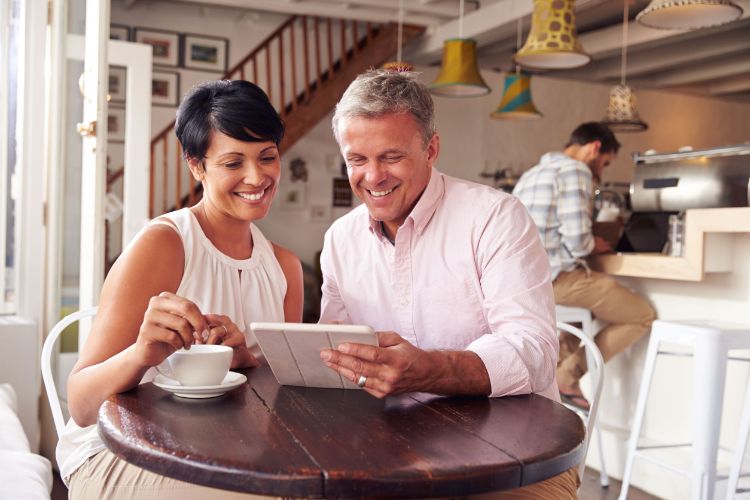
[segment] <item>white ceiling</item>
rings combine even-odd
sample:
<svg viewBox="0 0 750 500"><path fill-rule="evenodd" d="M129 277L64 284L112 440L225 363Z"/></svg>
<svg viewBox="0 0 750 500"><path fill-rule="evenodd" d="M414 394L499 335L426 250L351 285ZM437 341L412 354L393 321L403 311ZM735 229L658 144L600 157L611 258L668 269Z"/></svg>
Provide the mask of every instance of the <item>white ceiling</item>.
<svg viewBox="0 0 750 500"><path fill-rule="evenodd" d="M634 20L636 14L648 4L650 0L630 0L630 20L628 32L627 83L635 88L659 88L750 102L750 0L733 0L745 10L740 20L722 26L687 32L650 29L637 24ZM615 83L620 81L622 36L623 0L576 0L576 21L580 42L594 60L579 69L554 72L555 76L582 80ZM486 69L509 70L516 44L518 20L522 22L524 37L528 30L533 4L532 0L465 0L465 15L463 21L463 35L477 39L480 66ZM378 22L398 21L399 0L174 0L213 6L223 6L246 10L257 10L288 14L302 14L345 18ZM405 23L427 26L426 33L405 48L405 59L417 64L439 64L443 40L457 37L459 29L458 13L460 0L403 0ZM148 0L123 0L126 6Z"/></svg>

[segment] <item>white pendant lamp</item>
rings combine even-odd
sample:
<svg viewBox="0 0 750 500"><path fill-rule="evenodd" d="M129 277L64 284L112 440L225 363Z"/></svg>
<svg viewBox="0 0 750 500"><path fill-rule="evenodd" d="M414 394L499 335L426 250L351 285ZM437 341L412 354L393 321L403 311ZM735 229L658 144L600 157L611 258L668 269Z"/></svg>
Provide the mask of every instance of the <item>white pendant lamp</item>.
<svg viewBox="0 0 750 500"><path fill-rule="evenodd" d="M628 8L629 0L624 0L623 25L623 34L621 60L621 82L610 90L610 93L606 117L601 122L605 124L613 131L618 132L636 132L648 130L648 126L639 116L637 109L637 102L634 94L631 88L626 85L627 47L628 19Z"/></svg>
<svg viewBox="0 0 750 500"><path fill-rule="evenodd" d="M650 4L636 16L636 21L646 27L661 29L688 30L720 25L736 20L742 15L743 9L731 0L652 0Z"/></svg>

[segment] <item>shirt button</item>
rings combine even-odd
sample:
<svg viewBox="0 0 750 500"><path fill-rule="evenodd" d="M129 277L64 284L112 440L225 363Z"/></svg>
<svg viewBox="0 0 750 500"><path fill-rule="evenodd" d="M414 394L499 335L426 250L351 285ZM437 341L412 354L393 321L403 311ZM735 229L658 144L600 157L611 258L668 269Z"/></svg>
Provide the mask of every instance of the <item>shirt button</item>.
<svg viewBox="0 0 750 500"><path fill-rule="evenodd" d="M405 306L409 305L410 302L408 298L404 298L401 300L401 304L404 306Z"/></svg>

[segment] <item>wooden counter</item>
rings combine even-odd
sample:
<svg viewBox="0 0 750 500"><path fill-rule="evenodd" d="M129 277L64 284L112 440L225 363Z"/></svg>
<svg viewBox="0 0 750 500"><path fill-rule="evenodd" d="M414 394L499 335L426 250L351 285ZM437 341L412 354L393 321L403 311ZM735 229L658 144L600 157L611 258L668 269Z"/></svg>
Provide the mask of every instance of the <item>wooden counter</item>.
<svg viewBox="0 0 750 500"><path fill-rule="evenodd" d="M687 210L685 218L685 235L684 252L682 257L672 257L654 253L624 253L592 256L588 259L591 269L613 275L648 278L690 281L702 281L706 273L731 271L731 240L730 233L750 233L750 207L736 208L697 209Z"/></svg>

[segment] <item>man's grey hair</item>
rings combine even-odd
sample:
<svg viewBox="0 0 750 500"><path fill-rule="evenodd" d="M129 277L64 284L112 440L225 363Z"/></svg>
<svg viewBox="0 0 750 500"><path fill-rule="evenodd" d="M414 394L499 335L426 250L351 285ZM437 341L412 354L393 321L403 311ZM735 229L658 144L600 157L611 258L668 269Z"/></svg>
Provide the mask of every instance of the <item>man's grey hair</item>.
<svg viewBox="0 0 750 500"><path fill-rule="evenodd" d="M338 103L332 121L332 127L335 138L339 143L338 126L340 119L355 117L375 118L390 114L408 113L412 115L421 130L425 146L435 133L433 100L427 88L418 78L418 74L414 72L398 72L390 70L372 69L358 76L349 86Z"/></svg>

